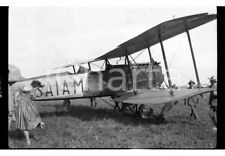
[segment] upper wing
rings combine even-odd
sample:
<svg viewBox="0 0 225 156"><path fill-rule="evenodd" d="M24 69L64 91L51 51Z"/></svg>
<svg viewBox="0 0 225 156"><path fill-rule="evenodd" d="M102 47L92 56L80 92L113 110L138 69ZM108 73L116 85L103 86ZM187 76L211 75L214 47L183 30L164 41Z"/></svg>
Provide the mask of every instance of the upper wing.
<svg viewBox="0 0 225 156"><path fill-rule="evenodd" d="M64 66L57 67L53 69L65 68L76 65L79 65L93 62L112 58L120 57L132 54L148 47L156 44L160 42L159 36L160 36L162 41L163 41L170 38L180 34L186 31L194 28L209 22L217 18L215 14L209 15L207 14L209 13L201 13L203 14L198 14L175 19L168 21L162 23L152 28L133 38L121 44L116 48L101 56L91 60L83 61L78 61L63 65Z"/></svg>
<svg viewBox="0 0 225 156"><path fill-rule="evenodd" d="M59 69L66 68L77 65L79 66L83 64L92 63L90 62L94 62L96 61L92 59L92 60L81 61L77 61L70 63L64 64L64 65L53 68L54 69Z"/></svg>
<svg viewBox="0 0 225 156"><path fill-rule="evenodd" d="M216 15L215 14L209 15L206 13L202 13L204 14L200 14L179 18L164 22L152 28L133 38L121 44L116 48L101 56L95 59L96 61L98 60L102 60L119 57L126 56L127 53L129 55L146 48L150 46L152 46L160 42L159 36L160 36L162 41L163 41L170 38L180 34L186 31L197 27L216 19Z"/></svg>
<svg viewBox="0 0 225 156"><path fill-rule="evenodd" d="M208 88L204 88L200 89L178 89L174 91L174 95L172 96L170 95L169 90L165 89L166 90L138 90L138 92L136 95L132 92L127 92L121 95L117 98L114 98L114 101L119 102L121 102L133 104L160 104L165 103L182 100L191 97L201 94L209 92L214 91L214 89Z"/></svg>

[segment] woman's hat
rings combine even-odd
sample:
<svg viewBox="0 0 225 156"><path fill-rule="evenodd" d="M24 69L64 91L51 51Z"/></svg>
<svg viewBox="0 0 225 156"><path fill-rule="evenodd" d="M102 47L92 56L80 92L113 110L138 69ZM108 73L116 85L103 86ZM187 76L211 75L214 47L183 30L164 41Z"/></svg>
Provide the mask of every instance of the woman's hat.
<svg viewBox="0 0 225 156"><path fill-rule="evenodd" d="M192 80L191 79L188 83L190 86L190 84L194 84L196 83Z"/></svg>
<svg viewBox="0 0 225 156"><path fill-rule="evenodd" d="M32 89L33 88L29 85L25 85L21 87L20 86L20 90L23 92L30 92Z"/></svg>
<svg viewBox="0 0 225 156"><path fill-rule="evenodd" d="M40 81L36 80L34 80L31 82L31 86L35 88L37 87L41 87L41 88L45 86L43 85L42 85Z"/></svg>

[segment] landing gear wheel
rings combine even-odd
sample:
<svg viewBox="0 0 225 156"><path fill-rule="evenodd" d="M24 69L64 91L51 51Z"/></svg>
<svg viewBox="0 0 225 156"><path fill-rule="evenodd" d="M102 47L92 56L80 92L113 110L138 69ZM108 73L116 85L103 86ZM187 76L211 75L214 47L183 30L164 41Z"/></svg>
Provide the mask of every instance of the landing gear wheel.
<svg viewBox="0 0 225 156"><path fill-rule="evenodd" d="M138 111L137 110L137 104L122 103L121 104L121 112L123 112L123 113L128 115L132 115L136 116Z"/></svg>
<svg viewBox="0 0 225 156"><path fill-rule="evenodd" d="M146 118L144 119L152 117L154 114L154 110L150 107L146 105L142 104L139 106L139 108L138 113L139 111L139 116L142 118Z"/></svg>

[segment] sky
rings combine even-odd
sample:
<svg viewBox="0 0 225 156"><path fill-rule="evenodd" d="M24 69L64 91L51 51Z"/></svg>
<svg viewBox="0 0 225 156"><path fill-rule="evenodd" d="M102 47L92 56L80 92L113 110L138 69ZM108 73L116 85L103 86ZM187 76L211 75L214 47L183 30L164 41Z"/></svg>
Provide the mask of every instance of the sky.
<svg viewBox="0 0 225 156"><path fill-rule="evenodd" d="M112 6L100 7L81 6L77 7L9 7L9 63L18 66L23 76L27 78L46 74L52 72L52 68L72 62L93 59L113 49L120 44L134 37L160 23L171 19L205 12L212 13L216 13L216 7L140 7ZM190 31L194 51L200 79L202 83L208 83L208 76L217 75L217 20L211 22L194 29ZM164 46L170 70L172 81L178 85L184 85L191 79L196 81L189 44L188 45L187 35L184 33L164 42ZM151 47L152 54L155 60L161 63L163 70L164 66L160 45L158 44ZM143 62L149 61L146 49L141 56L136 61ZM164 69L163 71L166 77Z"/></svg>

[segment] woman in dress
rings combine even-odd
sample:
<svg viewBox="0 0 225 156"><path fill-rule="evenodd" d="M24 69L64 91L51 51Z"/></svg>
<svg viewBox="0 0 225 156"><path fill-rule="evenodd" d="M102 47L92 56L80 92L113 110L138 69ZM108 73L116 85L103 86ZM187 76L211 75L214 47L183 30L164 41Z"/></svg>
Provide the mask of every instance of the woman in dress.
<svg viewBox="0 0 225 156"><path fill-rule="evenodd" d="M44 122L42 122L42 120L35 106L34 107L34 103L31 99L32 92L33 92L35 88L30 86L22 86L18 91L15 96L16 114L16 128L22 130L25 136L27 145L30 145L31 143L29 136L29 130L36 128L40 125L41 128L44 128Z"/></svg>

